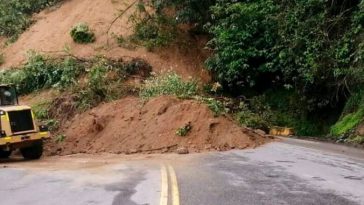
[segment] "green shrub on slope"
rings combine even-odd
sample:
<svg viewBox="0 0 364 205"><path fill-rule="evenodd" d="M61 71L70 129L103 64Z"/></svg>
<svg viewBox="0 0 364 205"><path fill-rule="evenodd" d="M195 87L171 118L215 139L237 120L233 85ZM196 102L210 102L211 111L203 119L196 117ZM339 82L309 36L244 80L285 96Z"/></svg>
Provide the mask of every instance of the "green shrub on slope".
<svg viewBox="0 0 364 205"><path fill-rule="evenodd" d="M3 36L15 38L25 30L33 21L31 17L32 14L40 11L46 7L54 4L61 0L0 0L0 35Z"/></svg>
<svg viewBox="0 0 364 205"><path fill-rule="evenodd" d="M89 26L85 23L79 23L73 27L72 28L70 32L70 34L73 40L77 43L84 44L91 43L95 41L95 37L94 33L90 30Z"/></svg>

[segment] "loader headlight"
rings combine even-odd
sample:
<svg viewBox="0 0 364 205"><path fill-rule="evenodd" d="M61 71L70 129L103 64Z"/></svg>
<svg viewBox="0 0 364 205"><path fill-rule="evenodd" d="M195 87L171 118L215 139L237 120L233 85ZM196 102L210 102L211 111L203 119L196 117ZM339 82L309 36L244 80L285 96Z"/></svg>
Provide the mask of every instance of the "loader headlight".
<svg viewBox="0 0 364 205"><path fill-rule="evenodd" d="M0 133L1 135L0 136L1 138L6 137L6 132L3 130L2 129Z"/></svg>
<svg viewBox="0 0 364 205"><path fill-rule="evenodd" d="M0 111L0 115L5 115L6 114L5 111L1 110Z"/></svg>
<svg viewBox="0 0 364 205"><path fill-rule="evenodd" d="M40 125L39 128L40 132L45 132L49 131L48 126L44 125Z"/></svg>

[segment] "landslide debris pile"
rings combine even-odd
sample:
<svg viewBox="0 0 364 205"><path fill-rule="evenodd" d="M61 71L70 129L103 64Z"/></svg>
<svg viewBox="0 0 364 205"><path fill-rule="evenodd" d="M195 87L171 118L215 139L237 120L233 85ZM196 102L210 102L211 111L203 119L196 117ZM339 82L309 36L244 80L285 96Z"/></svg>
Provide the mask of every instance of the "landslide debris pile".
<svg viewBox="0 0 364 205"><path fill-rule="evenodd" d="M173 97L164 96L152 99L144 104L140 99L135 97L129 97L109 103L103 104L87 112L75 116L63 130L65 137L63 143L53 144L51 154L58 154L62 155L80 153L93 153L106 152L119 154L150 153L157 153L174 152L179 149L190 152L197 152L214 150L223 151L233 149L242 149L250 147L255 147L271 140L270 138L258 134L252 131L237 125L231 120L222 116L216 118L207 106L196 101L190 100L181 100ZM175 131L187 125L191 126L189 131L186 136L178 136Z"/></svg>

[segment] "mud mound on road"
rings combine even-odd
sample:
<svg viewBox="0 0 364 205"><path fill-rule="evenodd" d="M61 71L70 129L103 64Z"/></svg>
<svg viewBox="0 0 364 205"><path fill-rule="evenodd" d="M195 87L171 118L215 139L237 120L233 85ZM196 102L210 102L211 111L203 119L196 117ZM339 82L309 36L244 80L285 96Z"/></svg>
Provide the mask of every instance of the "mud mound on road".
<svg viewBox="0 0 364 205"><path fill-rule="evenodd" d="M168 97L164 96L153 99L144 104L138 98L132 97L125 98L111 103L104 104L87 112L77 116L70 122L68 128L64 129L65 137L65 141L55 147L53 153L54 154L93 153L103 152L118 153L154 153L173 152L182 147L186 148L191 152L196 152L214 150L221 150L240 149L257 146L270 141L270 139L236 125L233 121L225 117L215 117L206 105L190 100L180 100L173 97ZM183 137L176 134L177 129L183 127L189 123L192 127L188 135Z"/></svg>

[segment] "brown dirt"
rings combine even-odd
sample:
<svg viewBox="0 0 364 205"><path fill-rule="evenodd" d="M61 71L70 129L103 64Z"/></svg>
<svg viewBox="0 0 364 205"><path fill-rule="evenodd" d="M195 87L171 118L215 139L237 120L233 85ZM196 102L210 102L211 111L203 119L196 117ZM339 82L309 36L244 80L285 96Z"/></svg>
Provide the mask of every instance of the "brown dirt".
<svg viewBox="0 0 364 205"><path fill-rule="evenodd" d="M111 23L121 10L125 9L133 0L67 0L58 7L44 11L34 17L36 21L27 31L23 33L17 41L5 48L0 50L5 56L5 63L0 67L7 68L17 66L25 62L27 51L33 50L55 56L64 54L63 50L67 45L70 49L72 54L79 57L88 58L97 55L104 55L109 58L123 58L127 57L136 58L143 58L152 65L155 72L167 70L173 70L185 77L191 76L200 78L206 82L209 78L207 73L203 68L203 62L206 57L206 52L203 48L206 39L196 39L189 37L187 33L184 34L189 40L183 44L174 45L168 48L153 52L148 52L145 48L127 49L118 46L113 34L127 36L133 33L133 29L128 20L133 11L131 10L125 14L122 18L118 19L107 35L107 31ZM83 45L77 44L73 42L69 34L71 27L80 22L87 22L96 34L96 42L91 44Z"/></svg>
<svg viewBox="0 0 364 205"><path fill-rule="evenodd" d="M55 89L49 89L45 90L41 90L27 95L20 96L19 98L19 102L21 105L34 106L40 103L48 102L52 102L56 97L60 95L60 91L59 91Z"/></svg>
<svg viewBox="0 0 364 205"><path fill-rule="evenodd" d="M364 136L364 123L360 123L356 128L355 134L359 135L360 136Z"/></svg>
<svg viewBox="0 0 364 205"><path fill-rule="evenodd" d="M226 117L215 117L206 105L200 103L192 100L180 100L173 97L164 96L152 99L144 104L137 97L129 97L113 102L104 104L80 115L76 115L63 130L66 137L64 142L50 145L51 154L55 154L96 153L102 152L131 154L136 153L155 153L174 152L178 148L183 147L187 148L190 152L196 152L214 150L223 151L233 149L242 149L257 146L273 140L265 136L260 135L248 129L242 128ZM176 129L184 126L189 123L191 123L192 128L186 137L176 136Z"/></svg>

